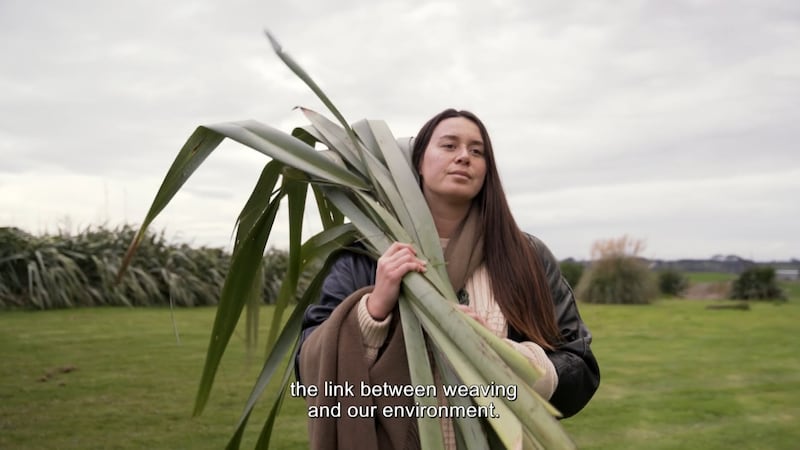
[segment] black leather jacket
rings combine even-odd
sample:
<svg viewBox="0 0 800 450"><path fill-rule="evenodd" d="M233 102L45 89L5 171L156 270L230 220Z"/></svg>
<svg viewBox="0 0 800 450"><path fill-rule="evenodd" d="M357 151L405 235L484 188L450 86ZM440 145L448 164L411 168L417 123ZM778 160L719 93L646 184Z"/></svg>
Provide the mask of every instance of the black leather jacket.
<svg viewBox="0 0 800 450"><path fill-rule="evenodd" d="M558 262L548 248L537 238L529 236L533 244L542 260L553 298L558 326L561 332L562 342L554 351L547 352L558 374L558 384L549 402L560 411L565 418L574 415L586 405L599 386L600 374L598 365L590 347L592 336L580 317L572 289L562 276ZM339 254L323 284L320 302L307 308L304 317L302 327L301 344L314 329L328 318L335 307L350 294L361 288L375 284L376 262L365 254L345 251ZM517 341L527 340L518 332L509 326L508 338Z"/></svg>

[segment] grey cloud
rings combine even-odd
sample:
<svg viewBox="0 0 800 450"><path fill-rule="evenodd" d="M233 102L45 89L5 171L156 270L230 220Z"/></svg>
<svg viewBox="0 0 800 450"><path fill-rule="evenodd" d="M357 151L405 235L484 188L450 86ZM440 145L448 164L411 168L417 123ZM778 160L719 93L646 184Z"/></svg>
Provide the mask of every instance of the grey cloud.
<svg viewBox="0 0 800 450"><path fill-rule="evenodd" d="M533 196L595 200L613 187L664 182L689 183L762 174L779 174L800 166L795 150L800 119L800 61L794 55L800 34L800 6L784 1L748 2L618 2L611 6L588 1L567 3L506 0L455 2L250 2L138 2L122 5L99 1L57 2L8 1L0 4L0 48L9 64L0 75L0 93L5 107L0 111L0 172L34 176L42 168L121 180L162 177L186 137L200 124L253 118L288 130L306 121L291 108L299 104L324 112L324 106L275 58L261 32L266 27L273 31L287 50L319 83L350 120L384 118L399 135L412 135L427 117L448 106L474 110L487 122L496 146L507 191L516 201ZM654 236L653 251L682 234L686 242L712 236L718 221L705 218L690 230L648 209L648 216L617 209L609 217L576 216L552 202L527 200L518 205L525 226L543 226L557 248L630 228L633 220ZM193 210L177 205L171 214L194 218L179 222L206 237L221 219L200 206L202 199L237 212L263 161L225 144L185 187ZM774 230L774 242L790 241L793 236L779 225L800 215L782 193L752 186L753 204L763 204L770 223L738 229L716 239L727 245L749 239L773 250L776 244L756 239L756 234ZM726 199L715 199L733 210L717 216L736 220L749 214Z"/></svg>

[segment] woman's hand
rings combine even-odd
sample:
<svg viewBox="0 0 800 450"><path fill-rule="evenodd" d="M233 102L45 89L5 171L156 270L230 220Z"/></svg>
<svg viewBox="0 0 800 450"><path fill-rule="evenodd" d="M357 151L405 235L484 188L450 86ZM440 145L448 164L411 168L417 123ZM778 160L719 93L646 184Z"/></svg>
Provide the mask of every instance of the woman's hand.
<svg viewBox="0 0 800 450"><path fill-rule="evenodd" d="M486 328L489 328L483 317L479 316L474 309L467 305L463 305L459 304L457 306L459 310L478 322L479 323Z"/></svg>
<svg viewBox="0 0 800 450"><path fill-rule="evenodd" d="M416 252L410 244L395 242L390 246L378 260L377 265L375 288L368 298L366 305L368 313L376 320L383 320L392 311L398 300L400 285L403 277L409 272L413 271L421 273L426 271L426 263L416 257Z"/></svg>

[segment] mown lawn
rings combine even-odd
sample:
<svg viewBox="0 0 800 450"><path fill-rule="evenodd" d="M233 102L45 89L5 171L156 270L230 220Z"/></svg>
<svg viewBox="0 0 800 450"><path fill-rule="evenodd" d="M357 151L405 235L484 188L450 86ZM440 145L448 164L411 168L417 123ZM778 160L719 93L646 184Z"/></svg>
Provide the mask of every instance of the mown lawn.
<svg viewBox="0 0 800 450"><path fill-rule="evenodd" d="M260 368L258 362L265 354L261 348L248 364L242 337L234 337L224 360L208 405L202 416L193 418L191 413L215 311L211 308L181 309L174 311L181 342L176 342L168 309L97 308L38 312L0 312L0 449L219 449L225 446ZM288 415L278 423L280 439L275 448L306 448L305 408L302 402L286 403ZM253 447L260 427L252 427L245 439L248 446ZM266 324L272 308L264 308L260 323ZM265 413L254 413L253 422L260 425ZM75 367L74 371L61 373L60 368ZM53 375L45 381L41 381L48 373Z"/></svg>
<svg viewBox="0 0 800 450"><path fill-rule="evenodd" d="M800 357L797 351L797 320L800 315L800 303L796 297L787 303L754 303L750 310L708 310L705 306L725 301L669 300L648 306L626 307L583 305L582 313L595 335L594 349L600 362L603 375L601 387L590 405L576 417L563 423L582 449L646 448L651 449L795 449L800 441Z"/></svg>
<svg viewBox="0 0 800 450"><path fill-rule="evenodd" d="M685 274L688 278L690 282L695 283L725 282L735 280L738 275L730 273L708 272L685 272Z"/></svg>
<svg viewBox="0 0 800 450"><path fill-rule="evenodd" d="M240 337L235 338L225 359L208 407L202 417L190 417L214 312L213 308L179 309L175 313L181 341L176 343L167 309L102 308L43 312L0 312L0 449L78 449L105 448L223 449L260 367L248 363ZM800 361L796 347L800 299L795 297L783 304L756 303L750 310L706 310L707 301L663 300L649 306L581 306L582 314L596 336L594 345L603 373L602 385L593 401L581 414L562 423L582 449L731 449L795 449L800 439ZM284 449L305 448L305 407L301 400L289 398L272 448ZM254 425L245 436L245 448L253 447L259 427ZM258 410L250 422L260 426L266 412ZM262 323L267 323L271 308L263 308ZM261 349L254 360L264 357ZM58 369L75 369L63 374Z"/></svg>

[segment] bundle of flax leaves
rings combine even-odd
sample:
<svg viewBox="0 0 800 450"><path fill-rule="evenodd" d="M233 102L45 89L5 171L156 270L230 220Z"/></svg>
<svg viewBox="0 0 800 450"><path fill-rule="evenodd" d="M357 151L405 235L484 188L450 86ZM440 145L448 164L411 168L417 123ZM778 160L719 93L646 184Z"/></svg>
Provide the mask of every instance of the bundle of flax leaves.
<svg viewBox="0 0 800 450"><path fill-rule="evenodd" d="M294 130L290 135L256 121L231 122L198 127L180 151L163 182L138 233L131 244L121 271L121 275L149 226L196 169L224 138L232 139L271 157L238 218L230 268L221 295L193 413L200 414L206 404L220 361L246 304L258 304L262 258L277 212L285 197L289 210L290 240L288 273L282 285L268 338L269 353L227 448L238 448L251 411L268 384L277 377L279 385L278 393L270 399L269 413L256 446L268 448L274 422L287 391L298 346L303 311L317 298L333 252L359 239L376 259L395 241L411 243L431 270L406 275L399 304L412 384L428 386L434 383L427 345L433 355L444 384L485 385L492 383L517 386L518 394L514 401L504 397L448 398L450 404L487 406L493 402L496 417L453 419L459 448L473 449L500 448L575 448L573 443L554 417L558 413L530 388L539 375L527 360L500 339L456 309L456 296L448 278L436 229L407 156L384 122L365 120L350 126L322 91L268 33L276 55L311 88L336 118L339 125L310 110L301 109L311 124ZM305 241L300 240L308 187L313 191L324 230ZM439 418L418 418L422 449L443 449L443 441ZM299 275L309 266L324 264L300 299L296 295ZM421 407L437 406L437 398L416 397ZM281 329L287 308L293 311ZM319 142L326 150L314 149Z"/></svg>

